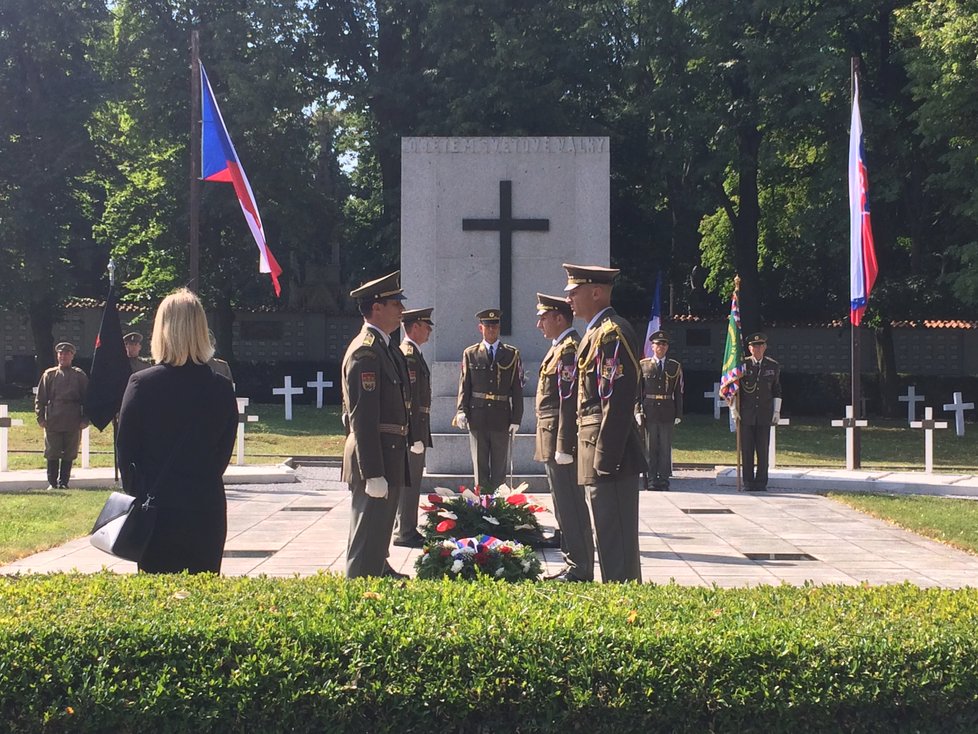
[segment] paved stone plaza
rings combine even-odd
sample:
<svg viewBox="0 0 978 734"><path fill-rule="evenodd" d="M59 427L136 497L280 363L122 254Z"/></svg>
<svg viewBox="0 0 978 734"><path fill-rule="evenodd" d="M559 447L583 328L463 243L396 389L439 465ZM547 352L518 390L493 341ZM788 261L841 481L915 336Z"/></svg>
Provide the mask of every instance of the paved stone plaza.
<svg viewBox="0 0 978 734"><path fill-rule="evenodd" d="M755 494L738 493L733 487L718 486L713 472L680 472L670 493L642 492L640 500L640 535L643 580L650 583L732 587L787 583L887 584L907 581L921 586L958 587L975 584L978 579L978 557L926 539L864 515L802 487ZM350 500L336 468L300 468L290 478L299 482L276 484L229 484L229 532L223 571L227 575L307 576L321 572L343 573ZM0 568L0 573L94 572L105 568L123 573L136 571L134 564L118 561L90 546L87 538L81 538ZM391 548L390 562L397 570L412 574L418 550ZM542 553L548 573L560 568L559 552L545 549ZM555 520L550 513L540 515L543 526L554 527ZM535 501L551 507L549 495L537 495ZM928 489L931 494L938 479L930 477Z"/></svg>

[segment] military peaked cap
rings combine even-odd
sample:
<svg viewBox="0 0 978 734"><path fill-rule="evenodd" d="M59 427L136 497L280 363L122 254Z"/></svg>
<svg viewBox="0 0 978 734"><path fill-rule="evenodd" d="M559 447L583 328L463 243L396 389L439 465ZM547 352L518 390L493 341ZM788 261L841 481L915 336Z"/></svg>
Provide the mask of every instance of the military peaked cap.
<svg viewBox="0 0 978 734"><path fill-rule="evenodd" d="M596 266L586 266L564 263L563 267L567 273L567 284L564 291L570 291L580 285L589 284L612 284L620 272L619 269Z"/></svg>
<svg viewBox="0 0 978 734"><path fill-rule="evenodd" d="M66 342L60 342L56 344L55 349L56 352L69 351L75 354L77 351L75 347L72 343L64 341Z"/></svg>
<svg viewBox="0 0 978 734"><path fill-rule="evenodd" d="M476 318L481 322L479 323L490 325L499 324L502 312L497 308L489 308L481 311L476 314Z"/></svg>
<svg viewBox="0 0 978 734"><path fill-rule="evenodd" d="M433 311L433 307L428 308L414 309L403 311L401 317L402 323L407 324L419 321L426 323L430 326L434 326L434 323L431 317Z"/></svg>
<svg viewBox="0 0 978 734"><path fill-rule="evenodd" d="M573 316L570 306L567 302L564 297L548 295L537 293L537 315L541 316L551 311L555 311L572 320Z"/></svg>
<svg viewBox="0 0 978 734"><path fill-rule="evenodd" d="M400 271L396 271L385 276L366 283L351 291L350 296L362 303L392 299L405 300L399 282Z"/></svg>
<svg viewBox="0 0 978 734"><path fill-rule="evenodd" d="M767 337L765 334L758 332L748 335L747 342L748 345L761 344L767 344Z"/></svg>
<svg viewBox="0 0 978 734"><path fill-rule="evenodd" d="M652 333L647 341L654 343L662 343L669 344L670 340L668 334L664 331L660 330Z"/></svg>
<svg viewBox="0 0 978 734"><path fill-rule="evenodd" d="M137 332L131 332L123 336L124 343L131 344L141 344L143 338L141 334Z"/></svg>

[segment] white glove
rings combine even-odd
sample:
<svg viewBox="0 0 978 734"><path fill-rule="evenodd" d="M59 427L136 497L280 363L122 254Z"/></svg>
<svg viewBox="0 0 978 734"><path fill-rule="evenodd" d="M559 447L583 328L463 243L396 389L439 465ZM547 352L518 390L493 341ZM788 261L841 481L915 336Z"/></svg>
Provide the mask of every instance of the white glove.
<svg viewBox="0 0 978 734"><path fill-rule="evenodd" d="M511 436L515 436L519 428L519 424L510 424L509 431L509 432Z"/></svg>
<svg viewBox="0 0 978 734"><path fill-rule="evenodd" d="M388 483L385 477L374 477L366 479L366 487L365 491L368 496L374 498L386 499L388 495Z"/></svg>
<svg viewBox="0 0 978 734"><path fill-rule="evenodd" d="M425 449L424 445L422 441L416 441L411 445L410 449L411 453L418 454L423 454Z"/></svg>
<svg viewBox="0 0 978 734"><path fill-rule="evenodd" d="M464 412L458 412L455 418L455 422L458 428L462 430L467 431L469 427L467 418Z"/></svg>
<svg viewBox="0 0 978 734"><path fill-rule="evenodd" d="M739 411L737 407L736 402L729 402L728 405L730 412L733 417L735 421L740 421L740 416Z"/></svg>
<svg viewBox="0 0 978 734"><path fill-rule="evenodd" d="M554 455L554 462L559 465L564 465L572 463L574 461L574 457L572 455L564 453L557 451Z"/></svg>
<svg viewBox="0 0 978 734"><path fill-rule="evenodd" d="M644 423L644 415L641 413L635 413L634 416L635 421L637 425L642 426Z"/></svg>
<svg viewBox="0 0 978 734"><path fill-rule="evenodd" d="M679 417L676 417L675 420L675 425L679 425L682 421L683 420Z"/></svg>
<svg viewBox="0 0 978 734"><path fill-rule="evenodd" d="M774 410L772 418L772 425L777 425L780 419L780 411L782 403L782 398L774 398L773 402L774 404Z"/></svg>

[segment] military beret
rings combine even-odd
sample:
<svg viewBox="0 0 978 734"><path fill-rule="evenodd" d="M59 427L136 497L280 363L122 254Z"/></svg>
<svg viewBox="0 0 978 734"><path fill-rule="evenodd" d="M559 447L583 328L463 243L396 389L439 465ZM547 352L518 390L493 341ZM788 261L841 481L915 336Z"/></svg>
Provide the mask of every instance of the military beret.
<svg viewBox="0 0 978 734"><path fill-rule="evenodd" d="M670 340L668 334L664 331L660 330L652 333L647 341L654 343L662 343L669 344Z"/></svg>
<svg viewBox="0 0 978 734"><path fill-rule="evenodd" d="M750 334L746 340L748 345L761 344L767 344L767 338L765 334L758 332Z"/></svg>
<svg viewBox="0 0 978 734"><path fill-rule="evenodd" d="M501 315L501 310L497 308L489 308L481 311L476 314L476 318L483 324L491 325L500 323Z"/></svg>
<svg viewBox="0 0 978 734"><path fill-rule="evenodd" d="M434 323L431 317L433 311L433 307L428 308L414 309L403 311L401 317L402 323L407 324L419 321L426 323L430 326L434 326Z"/></svg>
<svg viewBox="0 0 978 734"><path fill-rule="evenodd" d="M620 272L620 269L610 268L599 266L586 266L564 263L563 267L567 274L567 284L563 291L570 291L580 285L589 284L612 284Z"/></svg>
<svg viewBox="0 0 978 734"><path fill-rule="evenodd" d="M142 342L143 338L141 334L137 332L131 332L123 336L124 343L128 343L139 344Z"/></svg>
<svg viewBox="0 0 978 734"><path fill-rule="evenodd" d="M399 283L399 270L387 275L368 282L351 291L350 296L362 303L392 299L401 300L405 298Z"/></svg>
<svg viewBox="0 0 978 734"><path fill-rule="evenodd" d="M56 352L69 351L75 354L77 351L75 347L72 343L68 342L60 342L56 344L55 349Z"/></svg>

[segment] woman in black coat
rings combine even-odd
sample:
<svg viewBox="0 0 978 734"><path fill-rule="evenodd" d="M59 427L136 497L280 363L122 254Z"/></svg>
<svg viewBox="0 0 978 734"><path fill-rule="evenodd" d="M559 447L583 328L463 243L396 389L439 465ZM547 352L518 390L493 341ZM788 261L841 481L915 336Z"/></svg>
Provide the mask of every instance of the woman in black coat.
<svg viewBox="0 0 978 734"><path fill-rule="evenodd" d="M192 572L220 572L227 529L226 502L222 476L229 462L236 435L238 411L231 381L214 373L206 362L213 356L204 309L195 295L184 288L165 298L156 314L152 339L152 354L157 365L131 375L120 410L117 438L118 460L126 492L141 497L151 494L158 509L155 530L138 568L150 573Z"/></svg>

